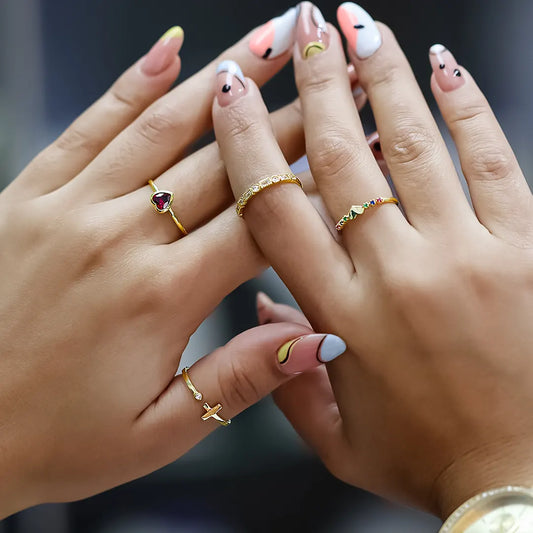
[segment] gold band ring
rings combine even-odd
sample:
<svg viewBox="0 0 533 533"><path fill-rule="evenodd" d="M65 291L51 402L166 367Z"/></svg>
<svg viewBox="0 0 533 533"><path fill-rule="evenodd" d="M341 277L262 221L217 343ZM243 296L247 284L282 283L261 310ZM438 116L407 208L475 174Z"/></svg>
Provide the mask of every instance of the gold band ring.
<svg viewBox="0 0 533 533"><path fill-rule="evenodd" d="M182 234L185 235L188 233L176 216L171 207L175 195L172 192L164 190L159 190L158 188L152 180L148 180L148 183L154 192L151 195L150 200L156 212L161 213L169 212L172 219Z"/></svg>
<svg viewBox="0 0 533 533"><path fill-rule="evenodd" d="M221 404L218 403L212 407L207 402L203 402L203 407L206 412L201 416L201 420L206 421L212 418L218 422L221 426L227 426L231 424L231 419L224 420L218 413L223 408ZM188 372L190 367L184 367L182 371L182 376L188 389L191 391L195 400L199 401L203 401L203 396L201 392L199 392L193 384L190 378Z"/></svg>
<svg viewBox="0 0 533 533"><path fill-rule="evenodd" d="M301 181L292 173L288 173L284 174L277 174L263 178L246 190L239 199L236 206L236 211L238 216L242 217L246 206L250 199L268 187L279 184L288 183L294 183L303 188Z"/></svg>
<svg viewBox="0 0 533 533"><path fill-rule="evenodd" d="M394 204L398 205L399 202L397 198L391 197L385 198L379 197L361 205L352 205L348 213L341 218L335 226L336 230L340 232L347 223L347 222L351 220L355 220L358 216L362 215L367 209L380 206L384 204Z"/></svg>

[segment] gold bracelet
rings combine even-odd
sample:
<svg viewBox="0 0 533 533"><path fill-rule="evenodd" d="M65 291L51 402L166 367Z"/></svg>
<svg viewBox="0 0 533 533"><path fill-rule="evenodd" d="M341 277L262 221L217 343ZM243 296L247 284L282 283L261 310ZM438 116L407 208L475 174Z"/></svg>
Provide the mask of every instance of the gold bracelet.
<svg viewBox="0 0 533 533"><path fill-rule="evenodd" d="M284 174L277 174L263 178L249 188L242 194L237 202L236 211L238 216L242 217L246 206L250 199L268 187L279 184L288 183L293 183L298 185L303 188L301 181L292 173L286 173Z"/></svg>

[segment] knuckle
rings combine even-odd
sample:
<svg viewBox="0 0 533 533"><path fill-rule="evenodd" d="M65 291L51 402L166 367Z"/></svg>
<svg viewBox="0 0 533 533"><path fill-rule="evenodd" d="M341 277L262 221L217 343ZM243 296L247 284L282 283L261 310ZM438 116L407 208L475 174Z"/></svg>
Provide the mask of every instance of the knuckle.
<svg viewBox="0 0 533 533"><path fill-rule="evenodd" d="M366 82L366 92L369 94L374 91L386 91L389 95L392 89L400 84L400 67L395 62L389 61L379 61L372 67L371 76L367 75L369 80L361 80Z"/></svg>
<svg viewBox="0 0 533 533"><path fill-rule="evenodd" d="M438 151L437 144L434 134L426 128L416 125L406 123L398 126L389 142L387 142L388 161L391 166L402 167L406 166L411 167L416 166L423 169L427 167L436 160Z"/></svg>
<svg viewBox="0 0 533 533"><path fill-rule="evenodd" d="M55 147L62 151L76 152L81 151L90 153L94 153L100 151L102 147L102 142L99 135L92 135L84 130L76 124L72 124L55 142ZM45 151L46 157L51 158L55 158L49 151Z"/></svg>
<svg viewBox="0 0 533 533"><path fill-rule="evenodd" d="M514 162L509 154L501 147L493 143L492 145L475 147L470 151L470 158L465 166L465 170L469 176L474 179L493 181L503 180L511 177L514 172Z"/></svg>
<svg viewBox="0 0 533 533"><path fill-rule="evenodd" d="M136 123L136 130L139 135L150 144L159 144L165 139L172 135L179 128L172 117L171 111L165 108L161 108L156 110L151 111L140 118Z"/></svg>
<svg viewBox="0 0 533 533"><path fill-rule="evenodd" d="M258 117L254 120L249 111L238 105L234 105L227 109L225 116L226 128L225 133L234 143L242 141L243 142L248 142L248 139L254 135L257 130L257 128L263 126L263 121Z"/></svg>
<svg viewBox="0 0 533 533"><path fill-rule="evenodd" d="M357 167L359 158L355 149L356 144L351 134L347 132L338 131L334 133L326 131L316 139L309 153L313 154L313 167L317 167L319 171L325 178L329 177L333 177L343 173L347 170Z"/></svg>
<svg viewBox="0 0 533 533"><path fill-rule="evenodd" d="M117 109L121 111L125 110L128 113L136 113L139 107L138 103L133 97L128 95L122 90L116 86L112 86L106 95L106 99L108 100L108 104L111 109Z"/></svg>
<svg viewBox="0 0 533 533"><path fill-rule="evenodd" d="M316 94L322 94L327 93L339 84L339 80L335 73L333 72L324 73L323 71L313 71L315 72L308 73L304 79L299 80L298 86L300 93L304 93L309 95Z"/></svg>
<svg viewBox="0 0 533 533"><path fill-rule="evenodd" d="M219 374L218 379L223 405L231 406L232 409L240 410L250 405L255 403L263 397L253 380L251 379L249 369L245 364L237 359L231 358L227 364L219 365Z"/></svg>

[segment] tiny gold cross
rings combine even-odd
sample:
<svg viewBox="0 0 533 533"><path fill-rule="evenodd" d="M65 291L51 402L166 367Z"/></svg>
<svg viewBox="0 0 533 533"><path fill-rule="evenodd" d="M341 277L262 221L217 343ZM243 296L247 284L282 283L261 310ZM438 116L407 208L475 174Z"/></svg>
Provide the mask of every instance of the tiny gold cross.
<svg viewBox="0 0 533 533"><path fill-rule="evenodd" d="M210 418L212 418L222 425L227 427L231 423L231 419L226 420L222 418L217 413L222 409L222 405L219 403L212 408L207 402L203 404L203 408L207 411L202 417L201 416L202 420L206 421Z"/></svg>

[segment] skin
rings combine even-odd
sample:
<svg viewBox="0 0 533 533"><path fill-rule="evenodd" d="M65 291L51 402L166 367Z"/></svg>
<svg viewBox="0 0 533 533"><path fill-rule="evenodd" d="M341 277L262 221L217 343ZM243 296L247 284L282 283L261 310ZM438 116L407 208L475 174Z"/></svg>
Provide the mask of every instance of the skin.
<svg viewBox="0 0 533 533"><path fill-rule="evenodd" d="M306 316L268 304L261 306L262 321L289 320L339 334L349 346L348 355L292 381L275 392L276 401L303 438L315 449L331 472L346 482L445 516L469 497L487 488L511 484L533 486L533 353L533 197L516 160L488 104L468 72L461 67L466 83L457 90L443 93L432 78L431 88L456 144L473 203L472 210L462 190L453 162L408 64L390 29L378 24L384 43L366 60L349 55L375 115L383 152L406 216L394 204L374 208L346 226L338 243L297 185L285 185L266 189L249 203L243 216L260 248L292 292ZM337 221L354 204L391 193L366 141L353 101L340 36L331 25L329 49L306 60L295 45L294 67L303 113L307 152L315 182L333 221ZM256 85L250 79L247 93L224 108L213 102L214 128L236 198L260 175L288 172L288 166L268 124L268 116Z"/></svg>
<svg viewBox="0 0 533 533"><path fill-rule="evenodd" d="M183 349L196 328L230 291L259 272L266 265L245 224L234 215L233 200L216 142L184 158L191 144L211 127L212 80L217 63L228 56L237 57L245 71L262 84L287 63L291 52L267 62L251 54L247 37L167 94L181 67L178 56L157 76L142 73L142 59L125 72L111 88L44 151L0 195L0 345L2 349L0 365L0 518L37 503L64 501L85 497L148 473L178 458L219 425L214 420L201 421L203 410L176 374ZM312 331L297 324L273 324L243 333L193 366L190 377L210 404L223 403L222 417L231 418L291 377L279 369L276 351L282 344ZM296 159L303 151L302 122L297 103L272 114L272 124L289 159ZM157 215L150 204L149 177L176 194L173 207L190 234L183 238L168 214Z"/></svg>

